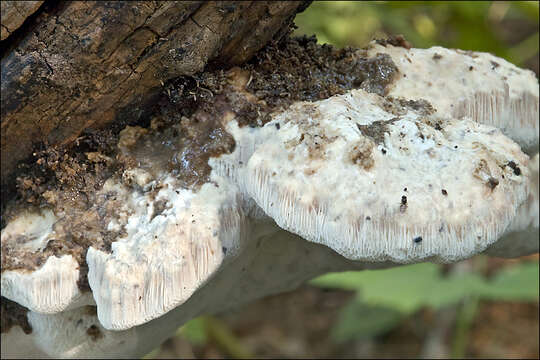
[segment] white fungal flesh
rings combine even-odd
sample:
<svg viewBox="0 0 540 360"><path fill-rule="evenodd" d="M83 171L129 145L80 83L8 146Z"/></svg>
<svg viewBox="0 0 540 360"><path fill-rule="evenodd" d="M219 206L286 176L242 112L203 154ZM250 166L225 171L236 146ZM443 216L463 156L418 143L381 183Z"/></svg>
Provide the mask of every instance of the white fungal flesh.
<svg viewBox="0 0 540 360"><path fill-rule="evenodd" d="M47 244L51 234L53 233L53 226L57 218L51 210L46 209L40 212L25 212L16 217L10 222L6 226L2 231L2 237L4 242L18 242L20 248L31 251L38 251L44 248ZM20 241L19 238L24 238L24 241Z"/></svg>
<svg viewBox="0 0 540 360"><path fill-rule="evenodd" d="M173 178L163 180L164 187L153 198L137 192L129 193L124 206L119 212L129 214L126 226L127 236L120 238L112 244L112 252L108 254L93 248L88 249L87 260L89 268L88 280L98 307L98 314L101 324L108 329L126 329L146 322L163 314L184 302L220 267L225 256L231 256L239 252L242 221L236 198L237 191L224 178L216 179L216 183L206 183L197 193L177 187ZM155 217L153 207L161 201L166 202L165 209ZM105 186L111 189L122 185L109 183Z"/></svg>
<svg viewBox="0 0 540 360"><path fill-rule="evenodd" d="M480 123L497 127L529 153L538 151L539 123L539 93L538 82L535 75L532 71L519 68L505 60L486 53L434 47L427 49L409 49L388 45L384 46L371 42L368 53L371 57L379 53L389 54L400 71L399 80L392 85L388 95L416 100L424 99L430 102L437 110L439 115L450 115L457 118L469 117Z"/></svg>
<svg viewBox="0 0 540 360"><path fill-rule="evenodd" d="M51 256L36 270L6 270L1 273L2 295L30 309L27 318L34 332L24 336L17 325L2 335L2 357L17 353L5 341L28 350L17 355L63 357L140 357L159 344L186 321L203 313L222 311L266 295L289 290L313 276L331 271L386 267L420 261L451 262L482 252L495 256L519 256L538 251L538 155L531 159L523 153L538 147L538 83L534 75L492 55L439 48L410 49L372 44L363 54L389 53L399 69L398 78L389 90L390 99L358 90L313 103L296 103L273 116L271 121L261 128L240 127L230 113L221 121L237 143L234 152L210 159L211 180L196 191L182 188L167 170L154 177L143 168L127 168L121 179L110 178L96 194L103 209L115 209L106 224L106 230L121 232L108 253L91 246L86 255L90 292L81 295L78 285L80 266L71 255ZM40 252L64 229L57 224L64 209L42 210L38 212L24 210L2 229L2 244L19 244L10 248L32 255ZM148 131L132 127L118 145L127 148Z"/></svg>
<svg viewBox="0 0 540 360"><path fill-rule="evenodd" d="M59 258L53 256L48 258L43 266L32 272L28 271L10 270L2 272L1 281L2 296L18 303L36 312L43 313L56 313L67 309L79 300L82 296L77 285L79 277L79 265L71 255L65 255Z"/></svg>
<svg viewBox="0 0 540 360"><path fill-rule="evenodd" d="M499 257L512 258L521 256L527 254L538 253L540 245L539 226L540 221L539 216L539 154L536 154L529 162L530 182L529 187L530 191L527 199L519 208L516 215L503 236L492 246L486 250L486 254Z"/></svg>
<svg viewBox="0 0 540 360"><path fill-rule="evenodd" d="M175 332L181 324L201 314L215 313L234 308L263 296L292 290L302 283L318 275L332 271L336 271L384 268L391 267L392 263L367 263L353 262L342 257L327 247L307 241L289 232L281 231L270 223L258 223L246 231L254 241L249 242L235 261L225 262L217 273L212 277L181 306L176 307L162 316L126 330L106 330L90 306L54 314L43 315L32 313L28 314L29 323L34 330L26 336L16 325L8 333L2 333L2 354L14 354L15 350L4 345L16 336L19 350L26 350L15 354L25 359L34 353L36 358L44 358L43 354L56 358L140 358L158 346ZM94 325L94 337L90 336L87 331Z"/></svg>

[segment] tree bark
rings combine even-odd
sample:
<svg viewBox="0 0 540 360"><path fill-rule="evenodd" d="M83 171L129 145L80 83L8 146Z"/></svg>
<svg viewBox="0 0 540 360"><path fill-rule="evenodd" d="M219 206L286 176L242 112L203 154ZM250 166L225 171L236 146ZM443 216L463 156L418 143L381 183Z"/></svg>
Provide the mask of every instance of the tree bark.
<svg viewBox="0 0 540 360"><path fill-rule="evenodd" d="M310 3L305 1L283 2L237 1L209 2L198 1L138 2L88 2L84 1L66 2L39 1L25 6L11 2L2 2L1 83L1 180L3 188L14 180L17 164L22 161L31 161L32 152L39 146L52 146L72 142L87 127L99 128L113 123L134 122L147 115L150 106L165 81L183 75L191 75L203 71L209 63L224 67L243 63L268 42L286 33L296 13L303 10Z"/></svg>

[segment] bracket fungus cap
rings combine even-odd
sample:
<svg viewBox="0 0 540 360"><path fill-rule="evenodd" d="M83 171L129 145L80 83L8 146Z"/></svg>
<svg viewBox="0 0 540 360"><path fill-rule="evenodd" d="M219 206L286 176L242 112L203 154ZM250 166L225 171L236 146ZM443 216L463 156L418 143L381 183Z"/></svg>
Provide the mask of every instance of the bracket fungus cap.
<svg viewBox="0 0 540 360"><path fill-rule="evenodd" d="M425 113L424 109L396 105L403 115L397 116L386 111L388 101L375 94L369 94L362 90L353 90L348 93L315 103L301 103L278 115L262 129L264 140L248 161L246 175L246 189L261 208L281 227L312 241L326 245L349 259L371 261L388 260L403 263L425 260L448 262L469 257L483 250L501 236L528 195L528 158L515 143L503 135L498 129L465 119L459 120ZM517 176L509 164L515 164L524 170ZM280 123L280 130L275 132L275 123Z"/></svg>

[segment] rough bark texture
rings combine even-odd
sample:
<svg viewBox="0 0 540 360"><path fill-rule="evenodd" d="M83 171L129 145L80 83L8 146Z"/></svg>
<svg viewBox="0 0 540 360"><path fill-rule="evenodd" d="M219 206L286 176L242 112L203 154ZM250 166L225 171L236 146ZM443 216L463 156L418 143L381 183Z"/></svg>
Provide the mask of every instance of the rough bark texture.
<svg viewBox="0 0 540 360"><path fill-rule="evenodd" d="M39 8L44 1L4 1L0 3L1 11L1 23L0 40L4 40L12 33L22 25L25 20Z"/></svg>
<svg viewBox="0 0 540 360"><path fill-rule="evenodd" d="M269 41L285 33L296 13L304 9L308 3L303 1L291 2L228 1L220 2L185 1L175 2L47 2L14 33L1 43L1 92L1 167L2 187L12 182L17 163L23 160L31 161L32 152L38 147L65 144L75 139L87 127L100 127L113 123L134 123L148 115L149 108L164 82L177 76L194 74L201 71L207 66L229 66L244 62Z"/></svg>

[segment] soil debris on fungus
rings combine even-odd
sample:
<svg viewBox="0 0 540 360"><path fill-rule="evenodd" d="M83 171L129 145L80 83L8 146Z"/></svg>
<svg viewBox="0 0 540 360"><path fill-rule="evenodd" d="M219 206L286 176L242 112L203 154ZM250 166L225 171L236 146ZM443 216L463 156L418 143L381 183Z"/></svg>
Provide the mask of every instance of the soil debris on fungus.
<svg viewBox="0 0 540 360"><path fill-rule="evenodd" d="M402 47L406 49L410 49L412 46L404 37L404 36L400 34L398 35L392 35L389 37L385 39L375 39L376 43L385 47L386 47L387 44L397 47Z"/></svg>
<svg viewBox="0 0 540 360"><path fill-rule="evenodd" d="M272 43L259 52L245 67L253 73L253 79L247 89L260 99L264 99L267 104L272 107L285 107L296 101L314 101L324 99L344 92L353 88L359 88L382 95L386 93L386 88L394 79L397 73L397 68L388 55L381 54L369 59L359 57L356 50L348 47L341 49L337 49L327 44L318 45L315 36L308 37L304 36L297 38L287 38L277 43Z"/></svg>
<svg viewBox="0 0 540 360"><path fill-rule="evenodd" d="M229 69L210 63L204 72L191 76L183 76L166 81L152 104L135 123L123 114L106 129L86 129L75 141L55 147L48 147L44 143L34 150L34 156L19 165L13 188L3 187L1 215L2 229L23 209L33 206L37 212L46 209L54 210L59 218L53 229L59 235L49 241L40 251L31 253L13 245L13 241L2 241L1 271L21 269L33 270L44 264L48 257L69 254L80 264L79 288L83 291L88 290L86 255L89 246L110 253L112 242L125 235L125 224L119 223L112 227L108 226L125 199L116 190L104 191L104 184L111 179L137 192L143 192L144 184L155 181L154 194L160 186L159 174L166 172L173 175L181 187L195 191L210 180L209 158L231 153L237 144L224 127L233 117L240 126L260 127L271 119L271 114L281 111L298 101L317 101L358 87L383 96L399 71L388 54L379 54L371 58L363 57L358 50L350 48L337 49L329 45L318 45L315 37L285 38L272 42L243 65ZM352 160L368 170L373 164L371 148L359 148ZM381 123L362 130L377 143L383 141L385 124ZM306 138L321 157L324 143L333 140L315 136ZM156 216L166 208L164 203L154 209Z"/></svg>
<svg viewBox="0 0 540 360"><path fill-rule="evenodd" d="M521 175L521 170L517 164L513 161L509 161L507 165L513 170L514 174L518 176Z"/></svg>
<svg viewBox="0 0 540 360"><path fill-rule="evenodd" d="M389 132L388 125L392 124L400 119L397 117L386 121L383 120L375 121L368 125L363 125L357 124L358 128L363 135L372 139L375 144L384 144L384 134ZM382 149L383 154L387 151Z"/></svg>
<svg viewBox="0 0 540 360"><path fill-rule="evenodd" d="M499 184L499 180L493 177L490 177L487 182L488 187L492 190Z"/></svg>
<svg viewBox="0 0 540 360"><path fill-rule="evenodd" d="M426 116L431 115L437 111L428 101L423 99L413 100L407 100L402 98L398 98L390 96L386 96L383 101L382 106L384 110L397 116L401 116L405 114L408 110L412 110L422 115Z"/></svg>
<svg viewBox="0 0 540 360"><path fill-rule="evenodd" d="M352 148L350 151L350 158L353 164L356 164L360 166L365 170L368 170L372 168L375 162L372 156L372 151L374 146L373 142L364 137L362 137Z"/></svg>

